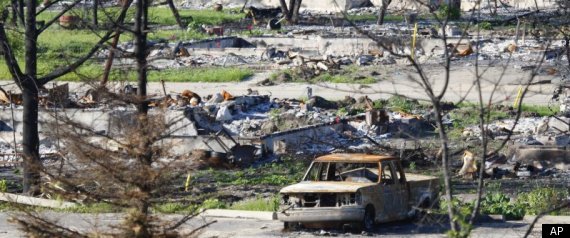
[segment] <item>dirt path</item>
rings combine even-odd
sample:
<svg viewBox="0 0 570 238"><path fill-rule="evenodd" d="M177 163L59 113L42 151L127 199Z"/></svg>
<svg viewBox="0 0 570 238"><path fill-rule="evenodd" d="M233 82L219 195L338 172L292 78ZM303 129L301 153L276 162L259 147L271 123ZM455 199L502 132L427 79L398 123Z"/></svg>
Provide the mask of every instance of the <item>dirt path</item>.
<svg viewBox="0 0 570 238"><path fill-rule="evenodd" d="M341 99L347 96L357 97L366 95L373 99L387 98L394 94L398 94L418 99L427 99L426 94L420 86L412 80L415 75L410 67L402 67L382 76L383 80L374 84L363 85L357 84L342 84L322 83L316 84L294 83L286 83L270 86L258 86L257 83L269 77L270 72L258 73L249 79L240 82L216 83L176 83L170 82L166 83L166 92L180 92L186 88L203 96L220 92L225 90L235 95L245 94L248 88L256 90L261 94L269 94L273 97L282 98L299 98L306 97L307 87L311 87L314 95L322 96L328 99ZM514 69L511 65L503 75L503 67L491 67L486 70L482 82L482 96L486 102L492 95L494 103L504 103L511 106L518 91L520 82L528 80L531 71L523 71L519 69ZM451 73L449 87L444 96L444 100L456 102L463 98L469 101L474 102L478 100L479 96L474 85L474 73L471 67L457 68ZM532 85L523 103L545 105L549 103L555 86L551 84ZM444 71L436 67L427 71L436 92L440 92L444 85ZM89 87L82 83L70 82L71 92L77 92L81 96ZM149 83L149 93L162 96L162 86L158 83ZM533 81L552 80L554 76L539 76ZM18 91L14 84L4 86L4 89ZM10 81L0 81L0 85L10 84Z"/></svg>

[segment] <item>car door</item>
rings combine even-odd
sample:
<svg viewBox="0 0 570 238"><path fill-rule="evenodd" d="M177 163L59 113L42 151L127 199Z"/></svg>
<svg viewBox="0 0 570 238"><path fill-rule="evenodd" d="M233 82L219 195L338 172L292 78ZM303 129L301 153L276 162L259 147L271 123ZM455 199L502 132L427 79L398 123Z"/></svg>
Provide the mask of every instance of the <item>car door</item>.
<svg viewBox="0 0 570 238"><path fill-rule="evenodd" d="M381 194L383 202L381 214L379 214L378 220L382 222L387 221L391 221L395 220L395 217L399 217L399 211L397 199L398 187L395 180L393 165L391 161L383 161L381 164L381 176L380 180Z"/></svg>
<svg viewBox="0 0 570 238"><path fill-rule="evenodd" d="M394 194L397 199L395 200L400 218L406 218L409 211L408 205L409 197L408 188L404 173L400 161L391 161L393 166L393 174L395 175L394 180Z"/></svg>

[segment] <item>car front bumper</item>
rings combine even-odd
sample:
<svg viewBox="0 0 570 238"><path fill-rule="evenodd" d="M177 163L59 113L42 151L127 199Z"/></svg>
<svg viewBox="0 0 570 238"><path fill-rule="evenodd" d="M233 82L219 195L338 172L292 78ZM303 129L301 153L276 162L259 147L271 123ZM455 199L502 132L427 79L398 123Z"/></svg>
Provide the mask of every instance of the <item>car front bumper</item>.
<svg viewBox="0 0 570 238"><path fill-rule="evenodd" d="M359 222L363 220L364 215L365 211L363 207L324 207L294 208L278 213L277 216L280 221L287 222L355 222Z"/></svg>

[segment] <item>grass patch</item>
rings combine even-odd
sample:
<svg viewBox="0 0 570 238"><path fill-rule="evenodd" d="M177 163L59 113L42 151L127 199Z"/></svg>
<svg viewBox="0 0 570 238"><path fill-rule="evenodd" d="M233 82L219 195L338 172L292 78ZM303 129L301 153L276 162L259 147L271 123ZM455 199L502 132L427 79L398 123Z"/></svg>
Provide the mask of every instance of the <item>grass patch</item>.
<svg viewBox="0 0 570 238"><path fill-rule="evenodd" d="M244 79L253 75L253 71L249 69L237 68L194 68L174 69L170 69L159 71L153 71L149 72L149 81L153 81L157 82L163 80L170 82L238 82L244 80Z"/></svg>
<svg viewBox="0 0 570 238"><path fill-rule="evenodd" d="M328 73L324 73L326 74L322 74L317 77L313 79L313 81L320 82L341 83L352 83L367 84L371 84L376 82L376 79L375 79L371 77L366 77L362 79L351 78L351 77L344 75L332 75Z"/></svg>
<svg viewBox="0 0 570 238"><path fill-rule="evenodd" d="M269 163L258 167L253 168L253 167L237 171L231 170L218 170L210 169L198 171L193 175L191 180L194 185L199 181L210 183L214 183L218 186L241 185L239 186L262 185L282 186L295 183L301 180L307 167L308 162L303 160L298 160L290 158L285 158L280 162Z"/></svg>
<svg viewBox="0 0 570 238"><path fill-rule="evenodd" d="M214 25L236 22L244 18L245 14L237 12L235 9L229 9L219 12L212 10L178 9L179 13L182 18L187 18L191 17L195 23L199 24ZM168 25L177 25L176 21L170 9L166 7L151 7L148 12L149 24ZM109 7L102 9L100 8L98 12L98 19L100 24L105 24L110 22L109 18L113 20L117 17L120 11L120 7ZM59 13L59 11L43 11L37 18L38 21L49 21ZM91 11L87 12L87 15L84 15L84 11L80 10L75 10L68 13L70 14L78 16L87 22L91 22L92 13ZM125 22L129 23L134 17L135 10L132 8L127 11L127 16ZM55 27L58 24L54 24Z"/></svg>
<svg viewBox="0 0 570 238"><path fill-rule="evenodd" d="M387 105L393 109L391 110L395 110L402 111L407 113L411 113L412 111L421 107L420 103L416 100L412 100L405 97L399 96L391 96L387 101Z"/></svg>
<svg viewBox="0 0 570 238"><path fill-rule="evenodd" d="M226 9L220 12L212 10L202 10L182 9L178 9L181 17L192 17L193 21L197 24L216 25L227 23L237 22L245 17L245 13L239 13L233 9ZM176 25L176 21L173 16L169 8L161 7L154 7L149 9L149 18L151 22L162 25Z"/></svg>
<svg viewBox="0 0 570 238"><path fill-rule="evenodd" d="M279 207L279 196L275 195L269 198L257 197L253 199L248 199L233 203L229 208L229 209L236 210L259 211L277 211Z"/></svg>
<svg viewBox="0 0 570 238"><path fill-rule="evenodd" d="M543 117L546 116L551 116L556 115L559 111L560 108L558 107L553 107L537 105L530 105L524 104L521 106L522 112L526 112L535 113L539 116Z"/></svg>
<svg viewBox="0 0 570 238"><path fill-rule="evenodd" d="M341 72L337 74L333 74L326 72L319 75L314 76L314 75L310 78L303 74L302 69L297 68L291 69L286 69L272 73L269 77L269 81L279 81L278 83L292 82L307 83L329 82L330 83L341 83L364 84L372 84L376 82L376 79L370 76L366 77L361 77L355 76L356 72L353 67L349 67ZM288 79L287 81L283 81L284 77Z"/></svg>
<svg viewBox="0 0 570 238"><path fill-rule="evenodd" d="M123 210L122 208L106 203L94 203L92 204L78 205L74 207L62 209L56 209L56 210L65 212L76 213L111 213L122 212Z"/></svg>

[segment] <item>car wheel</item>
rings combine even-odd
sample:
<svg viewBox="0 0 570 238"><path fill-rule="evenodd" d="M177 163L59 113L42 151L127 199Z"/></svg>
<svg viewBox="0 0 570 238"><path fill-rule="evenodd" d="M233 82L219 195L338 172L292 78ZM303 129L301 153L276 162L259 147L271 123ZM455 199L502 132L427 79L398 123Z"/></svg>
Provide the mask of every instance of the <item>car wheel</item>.
<svg viewBox="0 0 570 238"><path fill-rule="evenodd" d="M296 222L283 222L284 226L285 231L286 230L295 231L300 229L300 224Z"/></svg>
<svg viewBox="0 0 570 238"><path fill-rule="evenodd" d="M370 231L374 228L375 222L375 211L373 207L371 206L367 206L365 212L362 224L363 229L366 231Z"/></svg>

